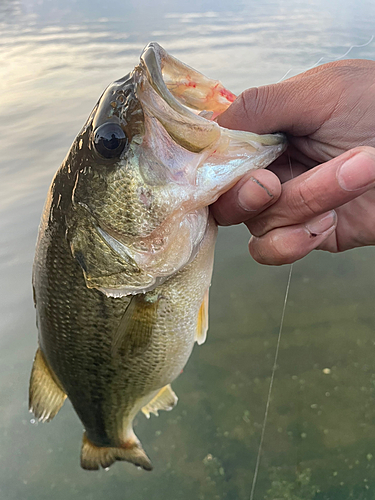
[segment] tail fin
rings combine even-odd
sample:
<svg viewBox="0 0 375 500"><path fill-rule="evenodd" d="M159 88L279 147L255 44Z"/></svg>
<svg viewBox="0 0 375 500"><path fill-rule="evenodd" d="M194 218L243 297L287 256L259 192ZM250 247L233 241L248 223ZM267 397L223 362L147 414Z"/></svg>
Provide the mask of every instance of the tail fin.
<svg viewBox="0 0 375 500"><path fill-rule="evenodd" d="M134 440L130 440L125 443L123 447L113 448L115 447L99 447L93 444L84 433L83 437L81 453L81 468L88 470L98 470L100 466L107 469L110 466L116 461L127 461L143 468L144 470L151 471L153 467L150 460L146 454L137 438L134 436Z"/></svg>

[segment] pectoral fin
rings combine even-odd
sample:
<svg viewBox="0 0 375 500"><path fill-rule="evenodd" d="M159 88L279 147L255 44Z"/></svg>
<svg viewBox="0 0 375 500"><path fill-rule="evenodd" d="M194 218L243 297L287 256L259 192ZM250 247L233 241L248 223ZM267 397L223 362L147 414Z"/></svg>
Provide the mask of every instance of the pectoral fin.
<svg viewBox="0 0 375 500"><path fill-rule="evenodd" d="M159 391L156 395L146 406L142 408L142 411L147 418L150 418L150 412L158 416L158 411L161 410L169 411L173 409L176 404L177 404L178 398L172 389L170 384L168 384Z"/></svg>
<svg viewBox="0 0 375 500"><path fill-rule="evenodd" d="M64 402L67 396L57 382L46 362L40 348L37 349L31 373L29 388L29 408L34 414L37 419L42 422L49 421L57 414Z"/></svg>
<svg viewBox="0 0 375 500"><path fill-rule="evenodd" d="M209 295L209 289L206 290L201 306L198 313L198 320L197 325L196 336L195 341L200 345L204 343L206 339L207 335L208 325L208 317Z"/></svg>
<svg viewBox="0 0 375 500"><path fill-rule="evenodd" d="M112 354L114 355L119 354L126 357L131 356L136 356L141 354L146 350L150 343L154 326L156 321L160 298L143 294L133 296L120 322L113 339Z"/></svg>

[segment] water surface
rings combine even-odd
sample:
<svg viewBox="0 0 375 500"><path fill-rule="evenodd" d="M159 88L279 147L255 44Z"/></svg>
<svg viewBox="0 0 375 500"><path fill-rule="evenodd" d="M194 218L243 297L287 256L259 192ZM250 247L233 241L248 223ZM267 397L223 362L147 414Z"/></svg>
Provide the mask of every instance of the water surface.
<svg viewBox="0 0 375 500"><path fill-rule="evenodd" d="M312 66L323 57L323 63L341 56L353 45L365 44L374 32L375 3L275 0L228 3L223 1L112 1L109 5L99 1L51 0L1 0L0 5L0 215L0 280L0 495L3 500L132 499L220 499L245 500L249 498L289 268L269 268L254 263L247 254L247 232L242 226L220 230L211 296L209 337L205 345L196 348L182 376L173 384L180 401L172 413L162 413L158 419L137 417L136 430L156 467L149 475L128 464L115 464L108 472L88 473L78 467L82 427L68 402L51 424L32 425L27 408L27 384L37 339L31 293L31 269L37 229L46 193L52 177L103 89L112 81L126 74L136 63L145 44L155 39L174 55L213 78L219 79L236 94L247 87L278 81L290 70L292 75ZM367 248L334 256L317 251L295 265L293 274L255 498L300 500L375 499L375 356L373 299L375 287L374 248ZM375 43L351 50L350 57L374 59Z"/></svg>

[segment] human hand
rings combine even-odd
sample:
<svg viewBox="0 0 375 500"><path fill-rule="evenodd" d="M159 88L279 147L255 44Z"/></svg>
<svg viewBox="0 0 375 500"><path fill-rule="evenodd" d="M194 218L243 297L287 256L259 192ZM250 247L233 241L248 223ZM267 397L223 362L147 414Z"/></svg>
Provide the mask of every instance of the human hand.
<svg viewBox="0 0 375 500"><path fill-rule="evenodd" d="M253 235L249 244L250 253L259 262L266 264L284 264L300 259L315 248L336 252L356 247L375 244L375 61L350 60L326 64L278 84L245 91L219 118L220 126L262 133L282 131L288 135L289 149L267 170L252 171L212 206L213 213L219 224L225 225L245 222ZM290 162L294 178L290 180Z"/></svg>

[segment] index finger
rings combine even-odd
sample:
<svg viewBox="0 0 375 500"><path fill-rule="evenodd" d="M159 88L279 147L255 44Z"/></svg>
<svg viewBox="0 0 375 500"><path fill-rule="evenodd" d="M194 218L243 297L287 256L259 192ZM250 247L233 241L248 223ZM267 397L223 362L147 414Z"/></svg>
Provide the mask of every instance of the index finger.
<svg viewBox="0 0 375 500"><path fill-rule="evenodd" d="M252 234L259 237L273 229L306 222L319 215L336 208L352 200L362 194L375 185L375 148L363 146L351 150L283 184L281 196L276 203L262 212L253 219L248 221L247 225Z"/></svg>
<svg viewBox="0 0 375 500"><path fill-rule="evenodd" d="M363 81L366 87L368 70L374 68L374 62L362 60L342 60L323 65L276 84L267 85L256 88L250 88L244 91L218 118L218 123L224 127L250 131L260 134L283 131L296 137L306 136L314 133L322 127L338 108L344 97L345 90L355 87L354 96L359 94L358 84ZM344 99L344 105L348 104Z"/></svg>

